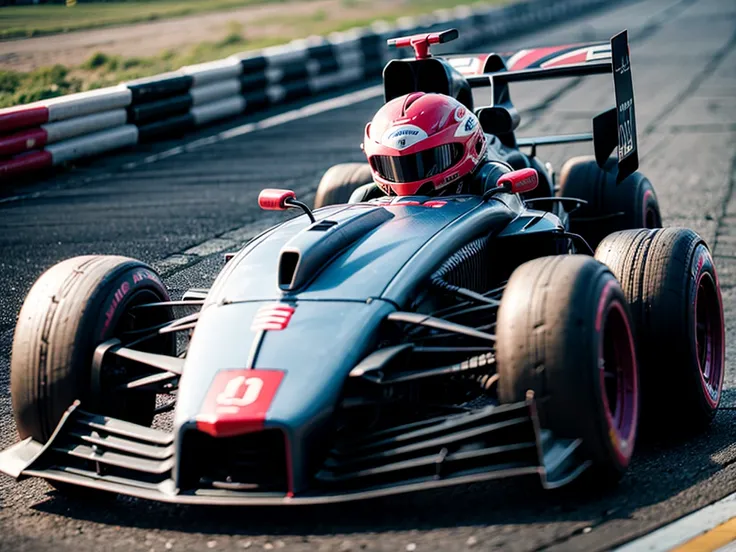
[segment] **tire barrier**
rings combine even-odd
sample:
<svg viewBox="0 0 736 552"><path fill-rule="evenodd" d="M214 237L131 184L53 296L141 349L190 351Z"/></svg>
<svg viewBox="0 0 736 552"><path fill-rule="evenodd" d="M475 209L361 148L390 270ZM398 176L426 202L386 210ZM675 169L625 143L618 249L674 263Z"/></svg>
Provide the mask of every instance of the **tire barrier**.
<svg viewBox="0 0 736 552"><path fill-rule="evenodd" d="M185 74L179 71L131 81L123 84L132 92L131 103L127 109L129 123L135 125L138 129L138 138L140 142L149 142L177 136L183 134L194 127L193 120L189 112L192 105L192 99L189 92L194 80L192 75Z"/></svg>
<svg viewBox="0 0 736 552"><path fill-rule="evenodd" d="M612 0L526 0L501 7L481 6L461 6L414 18L401 18L393 25L383 22L322 37L312 37L254 52L233 55L226 59L185 67L177 71L124 83L117 86L0 110L0 183L12 176L62 164L140 143L177 138L202 125L260 111L266 108L377 78L388 60L410 54L400 50L388 50L386 40L395 36L435 31L455 26L460 32L459 40L433 49L438 53L469 51L484 44L517 35L541 25L568 19L596 8L611 5Z"/></svg>
<svg viewBox="0 0 736 552"><path fill-rule="evenodd" d="M132 91L123 85L46 100L29 105L0 110L0 181L17 174L54 166L85 157L136 144L138 140L138 128L127 123L126 108L131 102Z"/></svg>

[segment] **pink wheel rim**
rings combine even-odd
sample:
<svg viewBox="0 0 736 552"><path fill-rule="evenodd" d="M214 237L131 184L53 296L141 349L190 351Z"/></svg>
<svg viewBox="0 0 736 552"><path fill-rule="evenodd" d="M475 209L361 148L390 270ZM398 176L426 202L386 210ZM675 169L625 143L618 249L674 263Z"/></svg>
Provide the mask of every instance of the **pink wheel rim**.
<svg viewBox="0 0 736 552"><path fill-rule="evenodd" d="M602 400L607 424L609 437L615 453L620 463L624 466L628 465L633 451L638 419L638 369L633 337L627 315L621 303L616 301L609 305L601 325L601 337L599 351L599 377ZM603 296L601 302L607 299Z"/></svg>
<svg viewBox="0 0 736 552"><path fill-rule="evenodd" d="M707 272L701 272L697 281L694 310L696 353L700 378L706 400L712 409L717 408L720 398L724 369L724 331L723 312L718 290L712 276Z"/></svg>
<svg viewBox="0 0 736 552"><path fill-rule="evenodd" d="M643 227L646 228L651 229L660 227L659 217L655 209L649 204L649 200L653 195L652 190L647 190L644 195L642 203L643 207Z"/></svg>

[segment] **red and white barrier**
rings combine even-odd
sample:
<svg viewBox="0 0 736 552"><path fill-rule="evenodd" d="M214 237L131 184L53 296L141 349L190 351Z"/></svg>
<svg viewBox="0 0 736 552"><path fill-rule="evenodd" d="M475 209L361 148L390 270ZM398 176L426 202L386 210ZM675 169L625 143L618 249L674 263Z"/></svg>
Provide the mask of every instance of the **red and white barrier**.
<svg viewBox="0 0 736 552"><path fill-rule="evenodd" d="M60 164L64 162L108 151L137 143L137 128L133 125L127 125L127 114L125 109L131 102L131 91L123 85L46 100L25 106L0 110L0 179L14 175Z"/></svg>
<svg viewBox="0 0 736 552"><path fill-rule="evenodd" d="M107 88L50 99L42 102L48 109L48 122L60 121L115 109L127 107L131 102L131 91L127 88L120 86Z"/></svg>
<svg viewBox="0 0 736 552"><path fill-rule="evenodd" d="M192 108L190 112L194 119L195 125L200 126L218 120L235 116L241 113L245 110L246 100L242 95L237 95L225 99Z"/></svg>
<svg viewBox="0 0 736 552"><path fill-rule="evenodd" d="M125 124L127 115L125 109L117 109L112 111L94 114L58 122L42 124L36 128L20 130L0 137L0 157L7 157L42 148L43 146L82 135L91 133L108 128L117 127Z"/></svg>
<svg viewBox="0 0 736 552"><path fill-rule="evenodd" d="M200 106L219 101L230 97L241 96L241 82L239 78L228 78L228 79L200 86L196 86L191 89L189 93L192 98L192 106Z"/></svg>
<svg viewBox="0 0 736 552"><path fill-rule="evenodd" d="M99 154L105 152L136 144L138 140L138 128L134 125L125 125L113 128L74 138L49 145L45 148L46 152L51 154L52 164L54 166L70 161Z"/></svg>
<svg viewBox="0 0 736 552"><path fill-rule="evenodd" d="M44 123L48 121L48 107L32 104L27 106L13 107L4 109L0 109L0 134L19 129L31 127Z"/></svg>
<svg viewBox="0 0 736 552"><path fill-rule="evenodd" d="M22 130L9 135L0 137L0 157L9 157L32 150L42 148L47 142L47 132L41 128L35 128L33 129Z"/></svg>
<svg viewBox="0 0 736 552"><path fill-rule="evenodd" d="M126 124L127 116L126 110L121 108L61 121L41 125L41 127L47 134L47 141L49 144L58 142L82 135L90 134L97 131L121 126Z"/></svg>
<svg viewBox="0 0 736 552"><path fill-rule="evenodd" d="M242 66L239 60L235 58L227 58L223 60L182 67L180 72L193 77L193 87L202 86L239 77L242 73Z"/></svg>
<svg viewBox="0 0 736 552"><path fill-rule="evenodd" d="M34 151L15 156L0 162L0 179L28 172L34 171L51 166L52 162L51 154L46 151Z"/></svg>

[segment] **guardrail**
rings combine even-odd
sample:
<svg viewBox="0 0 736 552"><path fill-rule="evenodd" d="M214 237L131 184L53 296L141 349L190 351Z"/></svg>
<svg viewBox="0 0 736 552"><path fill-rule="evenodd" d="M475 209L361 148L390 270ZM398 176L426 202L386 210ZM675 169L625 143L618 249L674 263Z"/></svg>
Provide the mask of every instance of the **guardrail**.
<svg viewBox="0 0 736 552"><path fill-rule="evenodd" d="M459 28L460 38L451 44L453 50L466 51L485 43L535 29L542 25L567 19L612 2L607 0L528 0L501 7L480 6L441 10L425 16L399 19L395 25L379 22L370 27L358 28L324 37L313 37L254 52L238 54L222 60L184 67L177 71L124 83L114 87L91 91L0 110L0 182L16 175L65 164L75 160L142 143L180 136L203 125L263 109L377 77L388 60L403 54L387 49L386 40L394 36L434 31L449 27Z"/></svg>

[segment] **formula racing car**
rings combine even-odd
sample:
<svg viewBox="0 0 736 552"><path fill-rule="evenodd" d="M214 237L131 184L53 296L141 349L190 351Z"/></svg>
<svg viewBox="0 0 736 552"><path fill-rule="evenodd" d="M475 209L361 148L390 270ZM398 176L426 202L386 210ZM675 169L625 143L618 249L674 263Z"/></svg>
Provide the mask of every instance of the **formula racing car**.
<svg viewBox="0 0 736 552"><path fill-rule="evenodd" d="M691 229L663 228L654 188L639 171L634 98L626 32L600 43L461 57L432 57L429 47L455 39L457 30L392 39L392 46L414 48L416 58L391 60L384 70L386 109L402 109L401 126L378 132L378 115L366 131L367 163L336 165L324 175L312 209L288 190L265 189L258 198L261 209L294 210L298 215L258 235L227 261L209 290L192 289L174 301L154 269L139 261L117 256L83 256L61 262L42 275L26 297L15 330L11 366L12 405L21 441L0 453L0 470L16 478L41 477L63 492L115 493L167 502L233 505L310 504L351 500L522 475L537 475L546 489L581 480L600 486L619 480L630 464L639 427L701 431L718 409L725 366L724 318L718 279L708 245ZM519 119L508 86L515 82L612 73L616 104L593 119L591 134L517 138ZM409 112L424 101L452 107L441 121L453 129L451 141L427 150L428 133ZM535 154L543 145L592 141L594 156L570 159L557 174ZM464 189L454 168L470 159L491 163L479 190ZM421 182L433 182L442 170L441 194Z"/></svg>

